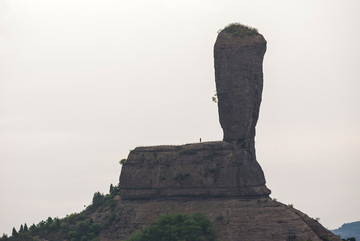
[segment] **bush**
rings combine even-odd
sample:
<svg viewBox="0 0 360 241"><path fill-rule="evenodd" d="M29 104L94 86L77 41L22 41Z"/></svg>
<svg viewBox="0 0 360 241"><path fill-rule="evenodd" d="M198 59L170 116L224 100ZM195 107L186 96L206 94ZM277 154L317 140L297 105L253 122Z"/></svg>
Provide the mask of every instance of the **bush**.
<svg viewBox="0 0 360 241"><path fill-rule="evenodd" d="M76 226L76 231L81 234L83 234L87 231L89 226L90 226L90 219L86 219L86 220L79 222Z"/></svg>
<svg viewBox="0 0 360 241"><path fill-rule="evenodd" d="M69 234L68 235L70 239L76 239L77 238L79 234L75 231L71 231L67 233Z"/></svg>
<svg viewBox="0 0 360 241"><path fill-rule="evenodd" d="M105 196L99 192L95 192L97 193L94 193L93 197L92 204L94 208L100 206L105 200Z"/></svg>
<svg viewBox="0 0 360 241"><path fill-rule="evenodd" d="M221 31L232 34L235 37L251 36L257 34L258 34L258 30L249 26L238 23L232 23L228 25Z"/></svg>
<svg viewBox="0 0 360 241"><path fill-rule="evenodd" d="M75 223L77 218L77 214L75 213L69 215L64 219L67 221L71 224Z"/></svg>
<svg viewBox="0 0 360 241"><path fill-rule="evenodd" d="M189 216L182 214L171 215L166 215L159 217L155 223L151 226L146 228L143 232L137 231L126 241L194 241L192 240L214 241L215 237L214 230L209 220L207 220L201 213L196 213L195 215Z"/></svg>
<svg viewBox="0 0 360 241"><path fill-rule="evenodd" d="M97 223L93 223L89 228L88 232L91 234L95 236L98 234L99 234L100 230L101 230L101 226Z"/></svg>

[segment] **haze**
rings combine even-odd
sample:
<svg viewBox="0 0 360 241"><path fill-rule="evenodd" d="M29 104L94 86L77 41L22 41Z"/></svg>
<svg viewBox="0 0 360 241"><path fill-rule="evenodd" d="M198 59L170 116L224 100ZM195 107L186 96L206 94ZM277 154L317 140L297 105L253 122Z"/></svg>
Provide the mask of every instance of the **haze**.
<svg viewBox="0 0 360 241"><path fill-rule="evenodd" d="M264 171L268 186L272 191L271 197L286 204L290 204L320 221L326 228L338 228L342 223L360 220L359 158L360 154L360 79L360 28L359 1L353 0L238 1L226 0L156 0L108 1L90 0L0 0L0 11L0 233L11 234L11 229L25 223L29 225L51 217L60 217L83 210L90 203L94 192L108 193L110 184L117 184L120 172L119 160L126 158L130 150L138 146L186 143L222 140L222 131L218 121L217 106L211 99L215 90L213 59L213 48L218 30L233 22L238 22L258 28L268 42L264 63L264 88L256 139L257 158Z"/></svg>

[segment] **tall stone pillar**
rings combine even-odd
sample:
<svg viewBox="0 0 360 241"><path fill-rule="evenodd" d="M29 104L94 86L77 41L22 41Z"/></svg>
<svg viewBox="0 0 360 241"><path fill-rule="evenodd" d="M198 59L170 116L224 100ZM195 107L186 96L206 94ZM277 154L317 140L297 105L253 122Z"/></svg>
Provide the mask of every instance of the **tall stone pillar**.
<svg viewBox="0 0 360 241"><path fill-rule="evenodd" d="M220 123L224 133L223 140L231 143L240 144L244 147L254 147L255 128L258 118L263 86L263 70L262 65L263 59L266 49L266 41L262 35L258 33L256 29L238 24L231 24L219 33L214 48L215 70L215 75L218 103L218 107Z"/></svg>
<svg viewBox="0 0 360 241"><path fill-rule="evenodd" d="M224 141L196 143L179 146L167 146L139 147L131 151L126 162L123 166L120 178L120 191L123 199L186 198L232 198L236 197L243 198L253 198L268 197L271 192L267 187L263 171L256 159L254 143L255 127L258 117L262 88L262 62L266 46L266 42L262 36L255 31L240 25L231 25L223 30L219 35L215 44L215 67L220 119L221 126L224 130Z"/></svg>

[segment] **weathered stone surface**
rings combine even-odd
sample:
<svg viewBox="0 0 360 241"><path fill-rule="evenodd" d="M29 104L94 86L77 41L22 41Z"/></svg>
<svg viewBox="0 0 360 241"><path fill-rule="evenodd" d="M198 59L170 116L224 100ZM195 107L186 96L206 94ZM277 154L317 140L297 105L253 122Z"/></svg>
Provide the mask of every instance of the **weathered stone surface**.
<svg viewBox="0 0 360 241"><path fill-rule="evenodd" d="M177 214L181 213L191 215L197 212L204 214L212 223L218 240L223 241L284 241L288 240L311 241L340 241L340 239L322 226L316 221L305 214L291 207L267 198L255 199L221 198L199 199L187 198L166 200L165 199L145 200L118 200L114 209L114 214L118 217L114 223L108 228L101 232L100 240L106 241L119 240L125 240L136 230L143 229L147 226L153 224L158 217L165 214ZM295 235L297 239L290 239L290 235ZM96 213L93 218L97 221ZM100 223L102 215L100 215L99 221Z"/></svg>
<svg viewBox="0 0 360 241"><path fill-rule="evenodd" d="M264 175L260 166L257 162L251 149L243 148L239 145L220 141L221 142L210 142L184 145L182 146L169 146L139 147L130 152L127 161L123 166L120 178L120 189L122 198L127 199L143 199L169 197L245 197L249 198L262 197L266 197L270 194L270 190L266 188Z"/></svg>
<svg viewBox="0 0 360 241"><path fill-rule="evenodd" d="M130 152L127 161L123 166L120 178L120 195L115 206L112 210L117 218L115 223L101 232L100 240L125 240L136 230L142 229L151 224L161 215L182 213L190 215L197 212L203 213L214 225L218 239L226 241L264 241L283 240L340 241L340 239L324 228L316 221L291 207L269 199L270 190L266 187L263 171L256 160L254 142L256 123L258 119L263 83L262 62L266 47L266 40L254 30L235 25L220 32L214 48L216 81L220 122L224 132L224 141L192 144L176 146L139 147ZM104 215L94 213L94 219L100 219Z"/></svg>
<svg viewBox="0 0 360 241"><path fill-rule="evenodd" d="M263 76L262 65L263 59L266 49L266 41L263 36L254 30L241 25L233 24L221 31L218 36L214 48L215 70L215 75L218 103L219 119L224 132L224 141L246 145L253 146L255 132L255 128L258 118L263 86Z"/></svg>
<svg viewBox="0 0 360 241"><path fill-rule="evenodd" d="M170 197L241 197L245 198L266 197L270 194L270 190L265 186L265 179L262 169L256 160L254 143L255 127L258 117L262 88L262 61L266 47L266 40L255 31L239 25L231 25L220 32L214 47L216 81L220 121L221 125L224 130L224 142L201 143L179 146L165 146L137 148L130 153L127 162L123 167L120 179L120 187L123 199L136 199Z"/></svg>

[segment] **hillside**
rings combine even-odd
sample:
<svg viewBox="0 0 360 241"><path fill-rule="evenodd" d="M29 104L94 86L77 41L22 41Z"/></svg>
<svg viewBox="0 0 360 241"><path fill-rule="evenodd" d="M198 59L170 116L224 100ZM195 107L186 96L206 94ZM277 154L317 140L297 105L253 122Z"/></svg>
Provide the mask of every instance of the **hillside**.
<svg viewBox="0 0 360 241"><path fill-rule="evenodd" d="M214 226L216 239L224 241L253 240L261 241L278 240L288 240L292 238L299 240L323 241L328 240L339 240L336 236L324 228L315 220L289 205L283 204L269 198L248 199L228 198L185 198L168 200L164 199L142 200L123 200L116 186L111 194L103 195L99 193L94 194L93 203L80 213L75 213L61 219L57 218L49 218L35 225L31 225L27 231L22 231L9 238L3 237L0 241L61 241L65 240L74 241L78 240L105 241L126 240L137 230L141 230L153 223L160 215L181 213L191 215L195 213L202 213Z"/></svg>

